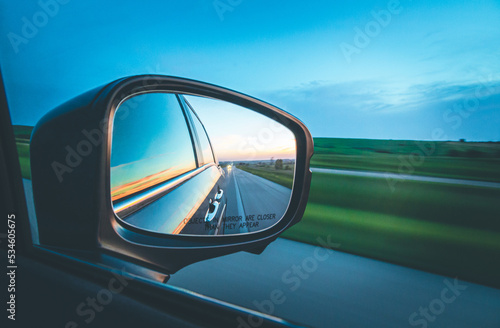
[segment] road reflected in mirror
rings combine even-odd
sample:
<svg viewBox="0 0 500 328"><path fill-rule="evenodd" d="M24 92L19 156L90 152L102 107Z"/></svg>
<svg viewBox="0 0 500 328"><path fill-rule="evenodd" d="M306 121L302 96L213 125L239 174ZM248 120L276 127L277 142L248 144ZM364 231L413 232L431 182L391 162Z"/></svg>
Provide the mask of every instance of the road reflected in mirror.
<svg viewBox="0 0 500 328"><path fill-rule="evenodd" d="M284 215L289 205L295 170L296 147L294 134L282 124L270 118L248 109L227 102L201 97L163 93L147 93L128 98L116 110L113 122L110 174L111 199L116 216L124 222L137 228L163 234L178 234L204 236L241 234L262 231L276 224Z"/></svg>

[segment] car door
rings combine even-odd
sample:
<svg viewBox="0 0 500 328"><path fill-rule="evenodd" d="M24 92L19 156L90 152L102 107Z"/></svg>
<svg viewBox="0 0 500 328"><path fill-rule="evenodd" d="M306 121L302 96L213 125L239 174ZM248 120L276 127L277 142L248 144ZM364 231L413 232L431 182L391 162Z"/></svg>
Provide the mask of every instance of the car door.
<svg viewBox="0 0 500 328"><path fill-rule="evenodd" d="M214 157L208 136L197 116L180 103L178 95L157 93L137 96L124 102L117 112L113 132L113 147L111 151L111 189L114 212L123 220L134 227L150 231L174 234L213 235L219 232L225 205L222 199L224 176ZM168 220L159 213L169 213ZM151 115L145 116L145 110ZM158 141L151 145L151 140Z"/></svg>
<svg viewBox="0 0 500 328"><path fill-rule="evenodd" d="M212 189L207 194L200 209L187 223L180 231L181 234L204 235L220 235L224 234L226 206L226 199L224 192L226 181L225 174L218 161L208 134L201 120L192 107L181 94L179 99L185 111L187 119L191 126L194 143L197 152L198 164L201 167L207 166L209 168L200 173L200 180L209 181L206 185L212 185ZM202 188L196 188L198 194Z"/></svg>

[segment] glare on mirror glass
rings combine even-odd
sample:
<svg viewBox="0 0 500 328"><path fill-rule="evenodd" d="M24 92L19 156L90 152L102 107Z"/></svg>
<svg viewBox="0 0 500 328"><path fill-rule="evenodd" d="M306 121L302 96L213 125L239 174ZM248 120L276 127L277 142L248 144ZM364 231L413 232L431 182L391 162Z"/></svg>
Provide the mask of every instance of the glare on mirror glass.
<svg viewBox="0 0 500 328"><path fill-rule="evenodd" d="M280 123L253 111L230 103L208 98L161 93L147 93L128 98L116 110L113 124L110 169L111 198L115 214L123 221L140 229L166 234L209 235L230 235L261 231L274 225L282 218L289 204L295 169L296 145L293 133Z"/></svg>

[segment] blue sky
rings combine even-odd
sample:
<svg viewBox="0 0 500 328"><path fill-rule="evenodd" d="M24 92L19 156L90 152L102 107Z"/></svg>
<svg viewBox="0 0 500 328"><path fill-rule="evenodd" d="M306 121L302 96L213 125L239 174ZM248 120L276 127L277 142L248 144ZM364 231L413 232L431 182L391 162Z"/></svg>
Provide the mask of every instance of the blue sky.
<svg viewBox="0 0 500 328"><path fill-rule="evenodd" d="M232 1L230 6L228 0L150 1L133 2L115 1L69 1L65 4L50 7L43 22L43 3L55 3L51 0L26 2L21 5L3 0L1 4L1 65L14 124L33 125L50 109L85 91L124 76L149 73L187 77L217 84L255 96L286 110L303 120L315 136L392 139L436 139L435 130L440 129L447 139L500 140L500 1L337 1L274 1L254 0ZM23 35L23 25L38 19L39 26L33 35ZM20 44L13 43L14 34L25 39ZM345 53L345 47L356 47L349 57ZM359 30L367 35L360 44Z"/></svg>
<svg viewBox="0 0 500 328"><path fill-rule="evenodd" d="M268 160L272 157L284 159L296 159L296 144L295 137L291 131L281 124L265 116L240 106L212 99L184 95L186 99L192 107L203 124L215 153L219 161L245 161ZM219 115L212 115L215 111Z"/></svg>

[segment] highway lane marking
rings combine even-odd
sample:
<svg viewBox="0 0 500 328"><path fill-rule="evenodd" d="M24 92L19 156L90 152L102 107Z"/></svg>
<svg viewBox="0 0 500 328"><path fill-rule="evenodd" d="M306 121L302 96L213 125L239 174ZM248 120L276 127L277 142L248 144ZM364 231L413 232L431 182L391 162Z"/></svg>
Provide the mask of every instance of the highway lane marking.
<svg viewBox="0 0 500 328"><path fill-rule="evenodd" d="M226 205L228 204L224 204L224 206L221 212L221 214L218 220L218 223L215 231L215 235L218 235L221 227L223 223L223 219L224 213L226 209Z"/></svg>
<svg viewBox="0 0 500 328"><path fill-rule="evenodd" d="M234 168L232 174L235 186L236 195L236 199L238 211L238 213L242 213L242 218L246 220L246 216L242 202L241 196L238 184L235 176L236 170L236 168ZM240 231L240 233L248 233L248 227L244 226ZM245 230L247 231L242 231Z"/></svg>

